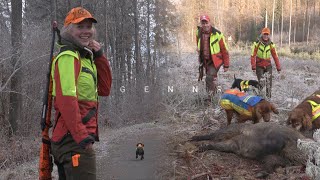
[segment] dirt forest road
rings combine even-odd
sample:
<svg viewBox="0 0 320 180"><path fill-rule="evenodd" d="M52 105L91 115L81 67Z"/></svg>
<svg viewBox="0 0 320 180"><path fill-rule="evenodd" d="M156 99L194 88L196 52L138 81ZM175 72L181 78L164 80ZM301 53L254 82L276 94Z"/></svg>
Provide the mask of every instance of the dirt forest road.
<svg viewBox="0 0 320 180"><path fill-rule="evenodd" d="M170 124L161 124L161 120L157 123L143 123L117 129L100 129L100 142L94 143L94 149L96 150L97 164L97 180L155 180L170 179L170 172L172 165L172 157L169 157L169 152L167 140L172 134L172 128ZM38 179L38 157L36 160L21 164L15 168L4 171L0 171L0 180L34 180ZM138 142L141 142L145 144L145 160L135 160L135 147ZM54 164L52 175L53 175L53 180L58 180L57 168Z"/></svg>
<svg viewBox="0 0 320 180"><path fill-rule="evenodd" d="M168 167L169 159L166 141L170 132L169 127L151 123L146 124L140 124L116 130L111 130L104 135L99 144L97 150L97 170L98 174L97 179L102 180L146 180L163 179L164 173ZM141 142L145 144L145 160L135 159L135 147L138 142Z"/></svg>

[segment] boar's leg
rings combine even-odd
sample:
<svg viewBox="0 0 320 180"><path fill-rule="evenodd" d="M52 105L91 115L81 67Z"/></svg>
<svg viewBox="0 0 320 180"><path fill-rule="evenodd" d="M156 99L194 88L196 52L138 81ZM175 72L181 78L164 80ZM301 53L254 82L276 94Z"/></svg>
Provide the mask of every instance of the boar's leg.
<svg viewBox="0 0 320 180"><path fill-rule="evenodd" d="M199 148L199 152L200 151L214 150L223 152L236 153L238 151L238 147L236 142L232 140L228 140L226 141L215 143L205 144L200 146Z"/></svg>

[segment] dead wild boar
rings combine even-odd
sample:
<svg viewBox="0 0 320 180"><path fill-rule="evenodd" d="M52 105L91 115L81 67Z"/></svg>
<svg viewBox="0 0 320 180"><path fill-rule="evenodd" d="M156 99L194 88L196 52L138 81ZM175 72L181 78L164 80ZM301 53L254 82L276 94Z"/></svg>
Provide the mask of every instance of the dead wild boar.
<svg viewBox="0 0 320 180"><path fill-rule="evenodd" d="M261 122L263 123L251 124L232 124L222 129L220 129L210 134L191 137L191 141L196 141L209 140L209 143L200 146L199 151L214 150L224 152L234 153L245 158L255 159L264 163L265 170L268 172L273 172L276 167L291 165L305 165L307 158L306 154L297 148L297 140L306 138L301 133L294 129L271 122Z"/></svg>

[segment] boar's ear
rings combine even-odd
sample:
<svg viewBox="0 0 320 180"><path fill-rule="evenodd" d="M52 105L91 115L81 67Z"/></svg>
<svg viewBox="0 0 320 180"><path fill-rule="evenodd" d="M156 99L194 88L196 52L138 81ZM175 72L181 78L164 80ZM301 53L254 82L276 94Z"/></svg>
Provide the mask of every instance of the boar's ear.
<svg viewBox="0 0 320 180"><path fill-rule="evenodd" d="M234 75L234 81L236 78L235 73Z"/></svg>
<svg viewBox="0 0 320 180"><path fill-rule="evenodd" d="M311 130L312 128L312 120L310 116L306 113L304 113L303 120L302 121L303 127L307 130Z"/></svg>
<svg viewBox="0 0 320 180"><path fill-rule="evenodd" d="M279 112L275 106L274 104L270 103L270 107L272 111L276 114L279 114Z"/></svg>

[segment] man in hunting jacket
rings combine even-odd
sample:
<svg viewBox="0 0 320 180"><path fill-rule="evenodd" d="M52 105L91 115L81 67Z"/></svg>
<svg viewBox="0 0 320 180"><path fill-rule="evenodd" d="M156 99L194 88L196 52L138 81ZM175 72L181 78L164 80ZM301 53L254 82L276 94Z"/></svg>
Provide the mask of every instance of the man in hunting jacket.
<svg viewBox="0 0 320 180"><path fill-rule="evenodd" d="M229 56L227 44L225 43L225 39L224 35L220 31L216 29L211 25L209 16L205 15L201 15L200 20L201 26L198 26L196 35L197 45L197 50L199 55L199 59L200 69L205 68L206 76L206 89L209 95L209 102L212 96L216 93L217 87L216 88L217 75L219 70L222 65L226 73L229 67Z"/></svg>
<svg viewBox="0 0 320 180"><path fill-rule="evenodd" d="M277 70L279 74L281 70L281 68L278 56L276 52L275 45L270 39L269 37L270 33L270 29L268 28L263 28L261 32L260 38L255 42L253 43L251 57L251 65L252 69L256 74L259 82L263 85L265 83L261 83L262 76L266 73L267 74L266 79L267 84L266 85L266 96L271 99L272 78L272 69L271 60L270 56L272 56L276 65Z"/></svg>

